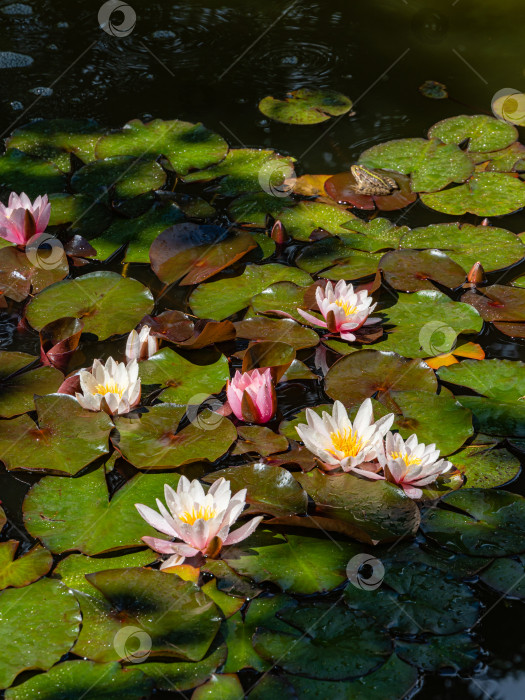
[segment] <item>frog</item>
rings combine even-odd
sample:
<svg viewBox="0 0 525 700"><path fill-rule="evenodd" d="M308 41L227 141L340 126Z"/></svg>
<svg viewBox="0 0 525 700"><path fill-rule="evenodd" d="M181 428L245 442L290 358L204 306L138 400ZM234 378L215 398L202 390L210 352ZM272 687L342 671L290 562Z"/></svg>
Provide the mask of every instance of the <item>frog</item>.
<svg viewBox="0 0 525 700"><path fill-rule="evenodd" d="M356 183L354 188L357 193L365 195L390 195L393 189L398 189L398 183L392 178L383 173L378 172L361 165L352 165L350 169Z"/></svg>

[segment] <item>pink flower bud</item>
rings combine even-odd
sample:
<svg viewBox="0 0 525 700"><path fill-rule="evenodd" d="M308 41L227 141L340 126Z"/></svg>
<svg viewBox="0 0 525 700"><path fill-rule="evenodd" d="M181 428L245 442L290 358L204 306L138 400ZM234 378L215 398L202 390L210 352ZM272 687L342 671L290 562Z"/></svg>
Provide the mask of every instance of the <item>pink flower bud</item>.
<svg viewBox="0 0 525 700"><path fill-rule="evenodd" d="M256 369L242 373L237 371L233 379L227 383L227 398L233 412L239 420L261 424L268 422L275 414L277 403L276 395L270 368L263 369Z"/></svg>

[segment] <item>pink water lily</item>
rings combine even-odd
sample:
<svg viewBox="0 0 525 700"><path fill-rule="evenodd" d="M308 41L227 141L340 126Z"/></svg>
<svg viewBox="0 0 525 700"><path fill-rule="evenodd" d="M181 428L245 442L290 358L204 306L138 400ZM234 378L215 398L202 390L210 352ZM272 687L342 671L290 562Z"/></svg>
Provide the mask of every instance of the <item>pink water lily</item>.
<svg viewBox="0 0 525 700"><path fill-rule="evenodd" d="M7 207L0 202L0 236L16 245L26 245L31 238L44 232L49 222L51 207L47 195L37 197L33 203L25 193L18 194L11 192Z"/></svg>
<svg viewBox="0 0 525 700"><path fill-rule="evenodd" d="M233 379L227 383L227 396L230 407L237 418L241 420L261 424L268 422L275 414L277 403L276 395L270 368L263 369L256 369L242 373L237 371Z"/></svg>
<svg viewBox="0 0 525 700"><path fill-rule="evenodd" d="M194 556L200 552L204 555L217 556L222 546L238 543L253 533L264 516L256 516L230 534L230 528L244 510L247 490L243 489L231 496L230 482L221 477L213 483L206 494L200 482L196 479L190 482L186 477L181 476L175 492L169 485L165 484L165 498L167 507L157 498L157 503L160 513L143 504L135 504L138 511L147 523L160 532L172 538L180 540L179 542L147 536L141 538L150 548L159 553L172 555L162 564L161 569L181 564L185 558Z"/></svg>
<svg viewBox="0 0 525 700"><path fill-rule="evenodd" d="M299 308L297 310L300 315L310 323L327 329L332 333L339 333L342 340L353 341L357 340L354 332L363 326L378 323L381 319L368 318L376 306L366 290L355 292L351 283L347 285L344 280L340 280L335 286L329 281L325 288L317 287L316 292L316 302L325 321L321 320L312 314Z"/></svg>

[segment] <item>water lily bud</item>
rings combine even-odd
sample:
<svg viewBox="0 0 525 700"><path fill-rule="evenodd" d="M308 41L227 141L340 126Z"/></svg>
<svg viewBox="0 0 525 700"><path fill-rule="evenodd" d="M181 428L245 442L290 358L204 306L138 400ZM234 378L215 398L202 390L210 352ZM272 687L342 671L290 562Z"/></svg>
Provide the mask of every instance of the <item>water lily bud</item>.
<svg viewBox="0 0 525 700"><path fill-rule="evenodd" d="M278 245L283 245L287 241L288 237L285 228L280 220L276 220L272 228L270 236L276 243Z"/></svg>
<svg viewBox="0 0 525 700"><path fill-rule="evenodd" d="M242 373L237 371L233 379L227 383L227 394L228 402L235 416L240 420L262 424L268 422L275 414L277 406L277 400L270 367L264 370L256 369Z"/></svg>
<svg viewBox="0 0 525 700"><path fill-rule="evenodd" d="M147 359L157 352L158 348L158 341L156 337L150 335L151 329L148 325L142 327L142 328L139 334L135 329L131 331L127 338L125 355L128 361L135 359L139 361Z"/></svg>
<svg viewBox="0 0 525 700"><path fill-rule="evenodd" d="M472 267L467 277L467 283L471 286L475 287L475 286L483 284L486 280L485 279L485 272L480 262L478 260Z"/></svg>

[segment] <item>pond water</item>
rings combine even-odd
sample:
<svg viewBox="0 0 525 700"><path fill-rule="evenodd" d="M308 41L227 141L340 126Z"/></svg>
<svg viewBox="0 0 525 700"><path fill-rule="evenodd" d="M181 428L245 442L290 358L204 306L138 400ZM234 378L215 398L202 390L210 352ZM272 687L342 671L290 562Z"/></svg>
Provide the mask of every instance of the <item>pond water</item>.
<svg viewBox="0 0 525 700"><path fill-rule="evenodd" d="M0 5L0 23L3 39L0 54L0 75L2 90L0 97L0 133L4 139L18 128L36 118L95 119L103 129L118 129L132 119L179 119L194 123L201 122L212 132L221 135L231 148L266 148L297 158L296 175L315 173L330 175L346 171L368 148L394 139L426 138L429 127L440 121L461 114L492 115L491 101L495 93L504 88L522 89L525 78L523 55L522 3L514 0L503 0L498 3L482 0L474 4L465 0L435 3L399 0L352 3L345 0L278 2L270 0L264 3L240 0L181 3L165 2L130 2L136 23L126 36L113 36L99 29L97 17L101 3L92 1L60 3L45 0L17 3L1 0ZM345 688L343 684L315 685L360 674L313 675L309 688L304 658L308 659L308 652L298 661L299 671L295 673L292 665L275 676L280 684L283 677L286 685L270 685L257 697L275 697L279 692L286 697L311 698L330 697L389 698L417 696L423 700L467 697L476 699L517 700L525 696L525 643L522 632L525 622L524 591L517 596L512 593L519 585L519 577L502 577L498 586L490 586L477 565L465 563L463 582L458 574L457 562L451 560L450 567L460 597L465 595L461 616L472 604L470 589L475 591L475 603L480 606L471 623L452 627L439 641L451 639L449 648L439 649L429 661L420 650L403 651L403 645L415 647L420 640L431 645L439 636L428 633L437 623L421 627L424 636L420 639L410 625L399 625L395 637L396 648L403 659L418 660L414 665L424 669L427 661L431 670L418 673L415 684L402 679L403 671L392 667L392 683L409 688L406 693L390 688L383 678L375 686ZM118 330L118 339L106 340L113 332L94 331L103 341L97 343L94 335L84 336L78 349L66 366L68 372L90 366L94 358L113 356L122 360L126 334L150 311L156 315L169 308L189 312L187 287L169 286L170 282L179 278L173 273L157 276L143 263L148 261L147 257L138 262L144 251L125 259L122 250L105 263L91 261L87 267L73 267L70 275L76 279L96 271L113 271L149 286L156 300L154 313L150 307L139 314L140 302L132 295L140 293L129 288L122 293L134 308L129 323ZM66 560L65 552L78 549L86 554L115 553L117 547L50 546L50 533L34 524L29 527L22 514L22 505L30 488L43 477L31 471L9 471L3 467L0 473L0 500L7 514L8 522L1 535L2 542L15 539L21 542L19 553L29 551L38 537L54 553L54 562ZM353 104L351 112L317 125L303 126L284 124L265 117L256 107L264 96L282 97L285 93L302 87L335 90L351 98ZM269 425L275 433L282 427L280 420L290 420L304 407L328 403L338 396L337 384L342 383L346 387L358 375L340 376L332 380L332 390L318 380L305 379L303 375L278 387L279 414ZM56 301L51 300L40 318L41 323L19 323L27 309L25 299L10 300L0 322L0 346L2 350L39 355L40 338L35 330L47 322L68 314L53 315L49 310ZM459 320L458 332L465 331L462 342L475 342L481 346L487 359L525 361L525 335L521 330L505 332L490 323L478 324L470 318ZM143 186L142 193L157 189L181 191L190 197L199 196L212 203L217 212L208 220L226 228L232 220L231 199L238 194L244 195L251 190L224 191L217 199L208 181L180 185L170 169L167 176L157 174L163 181L155 183L156 173L137 176L137 180L152 178L152 187ZM489 465L492 470L504 463L523 464L525 448L522 411L517 408L512 431L507 433L504 428L490 431L491 413L485 420L483 429L474 421L477 444L493 446L502 451ZM296 274L321 273L338 259L336 252L330 250L327 265L296 268L296 257L312 245L308 235L302 238L298 236L274 254L271 249L263 259L252 251L247 259L236 262L216 279L230 280L243 271L245 262L290 265ZM484 215L453 216L428 207L418 198L415 203L396 211L378 212L397 226L421 227L458 221L479 226ZM261 584L266 595L285 590L304 607L311 603L322 611L341 594L343 580L324 587L331 593L318 595L323 588L308 590L282 584L283 575ZM466 433L463 440L454 433L456 417L425 406L420 413L405 412L408 425L422 425L428 434L435 435L429 425L443 421L455 436L454 448L444 453L456 452L465 441L469 445L474 438ZM508 253L504 264L486 265L488 285L505 285L525 274L525 255ZM107 474L110 494L144 473L136 469L145 463L118 457L115 468ZM196 316L221 320L228 316L239 322L245 306L234 305L233 312L213 315L214 299L211 293L198 307L189 302ZM500 227L516 234L525 231L525 218L522 211L501 217L490 217L490 227ZM199 366L219 362L220 353L215 349L191 350L178 345L181 355ZM265 663L258 657L258 672L266 671L274 663L279 666L280 654L271 645L277 642L260 638ZM509 373L498 375L493 394L483 400L498 399L505 403L505 395L497 395L501 384L511 393L513 385L521 387L522 377ZM449 374L446 386L462 398L482 393L476 381L464 384ZM444 83L448 89L449 99L429 99L421 94L419 87L428 80ZM238 673L245 693L255 687L260 675L240 664L238 669L233 663L225 673ZM318 642L325 650L331 643L334 667L339 663L337 656L352 655L354 651L345 648L343 635ZM465 289L438 276L438 284L429 286L443 292L457 303L465 293ZM524 496L523 477L516 467L507 484L503 478L496 485L513 494ZM55 499L33 507L44 521L51 521L60 510L60 492ZM247 338L260 337L239 334L236 344L232 340L220 344L223 359L247 348ZM238 455L232 458L224 454L233 440L212 460L218 470L252 461ZM449 610L450 594L437 588L432 592L434 609L429 615L439 619L440 593L447 602L442 615L448 619L458 610ZM224 401L222 374L217 370L211 379L218 387L209 391L200 385L180 402L186 405L188 397L201 392L219 395ZM121 208L114 201L110 216L135 218L146 210L140 201L137 210ZM84 643L81 653L64 655L63 660L84 657L101 661L114 659L101 653L90 655L90 643ZM202 478L213 470L201 462L181 469L190 478ZM408 339L387 348L409 358L423 358L425 354L410 351ZM312 344L300 346L297 355L312 370L316 370ZM166 691L165 684L159 683L154 697L192 696L192 685L188 682L182 693ZM239 687L223 688L224 696L209 686L203 694L194 697L239 697ZM381 300L380 311L386 310L393 302L394 288L401 292L416 290L394 285L391 277L389 291ZM525 545L509 547L505 560L523 571L523 561L514 556L525 550ZM503 256L512 246L504 236L499 244L497 239L486 254L490 262L500 246ZM81 191L88 197L98 195L98 182L91 189L89 184L71 188L69 180L64 192ZM342 534L329 535L326 546L335 548L335 561L338 549L349 541ZM475 244L461 259L461 250L453 260L468 271L465 260L477 261ZM403 605L415 598L415 607L423 605L417 593L409 588L399 593ZM519 514L505 523L507 530L523 531L524 516ZM119 599L111 615L124 614L130 601ZM81 499L97 499L101 493L92 486L82 493ZM50 663L21 665L19 670L30 667L48 669L61 657L60 653ZM381 544L379 558L391 562L390 544ZM234 623L229 623L229 643L240 645ZM283 528L292 537L308 535L312 530ZM373 276L368 272L344 278L369 282ZM165 385L153 368L149 375L151 385ZM419 557L424 550L426 540L421 530L417 536ZM356 599L350 607L372 614L365 604ZM332 364L338 356L334 345L328 353L328 365ZM177 383L167 383L175 391L171 400L176 404L182 395L177 393ZM450 239L448 245L436 243L422 247L450 250ZM525 316L519 307L517 316L502 321L524 321ZM6 201L6 182L1 173L2 201ZM68 479L53 470L45 479ZM431 539L432 557L439 562L435 540ZM15 410L1 415L10 419L24 412ZM370 644L375 654L382 640L372 639ZM141 690L127 690L129 697L141 697ZM308 629L308 617L305 626L291 627L294 633ZM238 357L232 360L234 368L240 368L242 360ZM485 320L488 309L475 306ZM74 294L65 304L74 310ZM7 455L4 438L0 435L1 450ZM497 520L488 527L496 529L504 526ZM30 679L31 673L25 672L17 681ZM371 212L363 211L358 214L365 221ZM447 570L448 563L442 558L441 572ZM386 578L391 590L397 590L393 581ZM150 406L156 401L153 393L147 400ZM5 697L37 697L37 695L11 695ZM57 224L68 224L73 219L65 218ZM51 393L59 386L51 383L54 388L39 393ZM182 656L196 662L200 656ZM301 286L308 286L297 277L294 281ZM99 472L105 458L100 458L97 464ZM76 162L72 168L79 171L82 163ZM468 638L464 630L470 627L473 633ZM376 404L376 411L385 409L383 404ZM420 247L415 243L404 247L412 249ZM450 668L453 660L457 660L458 668ZM523 143L525 135L522 128L519 140ZM123 314L125 305L114 307ZM103 201L99 206L109 208L109 202ZM432 664L442 667L440 671L432 670ZM479 229L473 229L472 236L479 235ZM111 248L111 241L108 250L112 254L118 247ZM145 593L141 605L149 602ZM82 610L85 620L88 615L87 608ZM406 387L415 393L418 386ZM128 154L136 155L135 151L119 151ZM67 226L59 230L62 238ZM396 609L390 603L392 617ZM208 678L204 675L195 686ZM109 156L115 154L108 145ZM513 302L517 308L523 300ZM435 662L440 653L442 663ZM315 259L318 248L310 255ZM373 350L382 350L379 343ZM385 401L388 410L395 410ZM464 420L458 413L457 422ZM87 468L88 475L96 472ZM149 563L142 561L130 566ZM479 479L479 487L486 485ZM82 234L89 238L87 229ZM291 470L298 471L297 463ZM374 255L379 249L370 249Z"/></svg>

